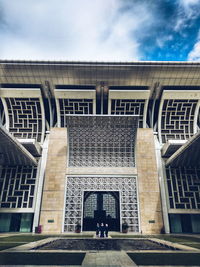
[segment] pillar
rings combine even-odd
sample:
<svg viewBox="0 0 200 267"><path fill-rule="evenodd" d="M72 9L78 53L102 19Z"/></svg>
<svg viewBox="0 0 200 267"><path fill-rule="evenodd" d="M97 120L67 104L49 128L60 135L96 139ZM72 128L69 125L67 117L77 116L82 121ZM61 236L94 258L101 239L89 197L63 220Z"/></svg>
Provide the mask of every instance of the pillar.
<svg viewBox="0 0 200 267"><path fill-rule="evenodd" d="M50 132L48 153L47 158L47 162L45 175L43 195L42 200L40 220L40 224L42 225L43 233L62 233L63 220L64 204L65 181L67 158L67 128L52 128Z"/></svg>
<svg viewBox="0 0 200 267"><path fill-rule="evenodd" d="M159 234L163 226L163 222L161 206L161 200L159 184L157 167L155 149L155 145L153 131L152 129L143 128L137 130L136 153L136 159L138 178L139 207L140 211L140 222L141 230L143 234Z"/></svg>

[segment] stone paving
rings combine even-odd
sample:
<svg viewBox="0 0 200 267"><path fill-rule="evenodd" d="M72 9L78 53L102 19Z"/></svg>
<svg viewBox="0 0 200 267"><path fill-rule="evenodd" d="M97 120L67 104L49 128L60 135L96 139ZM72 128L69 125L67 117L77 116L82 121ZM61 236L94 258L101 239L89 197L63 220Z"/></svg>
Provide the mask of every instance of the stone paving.
<svg viewBox="0 0 200 267"><path fill-rule="evenodd" d="M92 252L87 253L83 261L82 266L86 267L90 267L95 266L93 267L102 266L119 267L123 266L124 267L133 266L137 266L128 256L124 251L103 251L105 252L90 253Z"/></svg>

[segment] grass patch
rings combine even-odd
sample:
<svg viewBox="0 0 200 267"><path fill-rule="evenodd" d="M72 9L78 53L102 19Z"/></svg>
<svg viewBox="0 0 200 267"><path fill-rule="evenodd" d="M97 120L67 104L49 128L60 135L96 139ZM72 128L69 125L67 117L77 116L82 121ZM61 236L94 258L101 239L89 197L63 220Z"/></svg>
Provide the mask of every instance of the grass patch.
<svg viewBox="0 0 200 267"><path fill-rule="evenodd" d="M2 241L11 242L23 242L27 243L36 241L41 240L47 238L55 237L66 238L91 238L94 236L92 235L87 234L83 235L79 235L71 234L69 235L15 235L11 236L3 237L0 238L0 244Z"/></svg>
<svg viewBox="0 0 200 267"><path fill-rule="evenodd" d="M0 252L0 260L1 264L10 265L81 265L83 260L85 256L85 253L41 253L33 252L35 253L22 252L24 253L17 252L7 253L2 252L1 254Z"/></svg>
<svg viewBox="0 0 200 267"><path fill-rule="evenodd" d="M181 265L192 266L190 265L200 266L200 253L127 253L130 258L138 265Z"/></svg>
<svg viewBox="0 0 200 267"><path fill-rule="evenodd" d="M164 235L160 236L157 236L157 238L162 239L168 241L174 242L177 243L181 243L181 244L189 242L200 243L200 238L189 236L173 236Z"/></svg>
<svg viewBox="0 0 200 267"><path fill-rule="evenodd" d="M43 239L50 237L51 236L39 235L12 235L14 236L2 237L0 239L0 243L5 241L8 242L25 242L25 243L37 241Z"/></svg>
<svg viewBox="0 0 200 267"><path fill-rule="evenodd" d="M175 243L176 243L192 247L196 248L200 248L200 238L195 237L191 236L173 236L163 235L161 236L157 236L156 238L168 241Z"/></svg>
<svg viewBox="0 0 200 267"><path fill-rule="evenodd" d="M25 244L26 243L19 243L11 242L9 243L0 243L0 251L14 247Z"/></svg>
<svg viewBox="0 0 200 267"><path fill-rule="evenodd" d="M189 246L195 248L200 249L200 243L181 243L184 245Z"/></svg>
<svg viewBox="0 0 200 267"><path fill-rule="evenodd" d="M0 240L0 251L14 247L22 245L27 243L37 241L46 238L50 236L46 236L28 235L12 235L14 236L5 237L1 237Z"/></svg>

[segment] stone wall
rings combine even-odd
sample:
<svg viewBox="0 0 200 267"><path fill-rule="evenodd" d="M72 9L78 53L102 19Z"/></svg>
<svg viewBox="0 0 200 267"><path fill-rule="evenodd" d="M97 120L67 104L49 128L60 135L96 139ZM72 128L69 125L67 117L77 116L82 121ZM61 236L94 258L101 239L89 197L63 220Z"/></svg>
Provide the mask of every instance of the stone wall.
<svg viewBox="0 0 200 267"><path fill-rule="evenodd" d="M45 174L44 187L42 201L40 220L40 223L43 227L43 233L61 233L62 231L63 220L64 200L65 180L67 157L67 128L52 128L50 132L49 146L48 151L46 170Z"/></svg>
<svg viewBox="0 0 200 267"><path fill-rule="evenodd" d="M136 163L138 174L138 188L139 196L140 216L140 220L141 230L143 234L159 234L163 226L160 191L159 187L158 174L156 161L155 148L154 138L152 129L138 129L137 135L136 152Z"/></svg>

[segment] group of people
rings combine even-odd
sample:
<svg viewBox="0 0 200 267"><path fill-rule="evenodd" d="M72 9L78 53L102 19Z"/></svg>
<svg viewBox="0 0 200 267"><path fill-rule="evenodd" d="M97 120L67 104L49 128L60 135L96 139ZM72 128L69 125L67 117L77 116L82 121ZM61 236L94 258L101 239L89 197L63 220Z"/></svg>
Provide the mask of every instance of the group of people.
<svg viewBox="0 0 200 267"><path fill-rule="evenodd" d="M105 223L100 223L102 224L97 223L96 230L96 237L105 238L103 237L108 237L108 225L107 223L103 224Z"/></svg>

